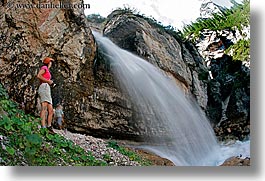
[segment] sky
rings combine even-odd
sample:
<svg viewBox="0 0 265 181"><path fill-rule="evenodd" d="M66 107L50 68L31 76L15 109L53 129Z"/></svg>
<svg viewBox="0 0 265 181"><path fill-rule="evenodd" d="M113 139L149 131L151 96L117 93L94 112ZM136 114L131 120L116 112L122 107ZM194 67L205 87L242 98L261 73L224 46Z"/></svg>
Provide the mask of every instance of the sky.
<svg viewBox="0 0 265 181"><path fill-rule="evenodd" d="M161 0L84 0L84 3L90 4L90 9L86 9L85 12L86 15L91 14L99 14L104 17L106 17L114 10L119 7L123 8L124 6L136 9L138 11L142 14L146 15L148 17L154 17L156 20L161 22L165 26L170 25L180 30L185 24L189 24L194 21L198 18L200 14L199 10L203 0ZM222 6L229 7L232 5L229 0L211 0L215 3ZM235 0L238 2L242 2L242 0Z"/></svg>

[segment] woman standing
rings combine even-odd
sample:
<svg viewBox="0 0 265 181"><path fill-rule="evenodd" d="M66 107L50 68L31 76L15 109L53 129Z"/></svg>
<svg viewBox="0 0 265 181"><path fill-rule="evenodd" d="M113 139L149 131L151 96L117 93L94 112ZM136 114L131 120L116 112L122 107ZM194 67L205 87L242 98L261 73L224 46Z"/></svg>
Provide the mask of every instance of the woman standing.
<svg viewBox="0 0 265 181"><path fill-rule="evenodd" d="M54 133L51 126L53 114L53 110L51 93L51 89L50 87L53 83L53 81L51 79L51 74L49 70L52 65L53 59L49 57L46 57L43 61L43 65L40 69L37 75L37 77L40 81L40 85L38 90L39 98L40 96L41 108L40 116L41 118L41 124L42 128L46 128L46 112L48 109L48 112L47 127L50 133Z"/></svg>

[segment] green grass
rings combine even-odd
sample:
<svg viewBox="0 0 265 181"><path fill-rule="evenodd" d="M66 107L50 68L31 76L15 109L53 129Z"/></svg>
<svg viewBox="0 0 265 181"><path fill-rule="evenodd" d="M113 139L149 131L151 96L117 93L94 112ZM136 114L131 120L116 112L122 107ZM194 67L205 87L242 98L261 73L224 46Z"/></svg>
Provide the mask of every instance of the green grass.
<svg viewBox="0 0 265 181"><path fill-rule="evenodd" d="M107 19L103 17L98 14L89 14L91 15L87 15L86 17L90 22L97 23L102 23Z"/></svg>
<svg viewBox="0 0 265 181"><path fill-rule="evenodd" d="M227 29L228 30L234 30L232 29L236 28L239 30L241 30L243 26L248 26L250 23L250 2L249 0L245 0L240 4L234 3L234 6L230 9L226 9L221 12L222 13L213 14L213 18L204 19L200 18L198 19L194 22L189 25L187 25L183 28L182 33L184 37L189 37L190 35L194 35L194 38L198 37L203 29L207 29L212 30L214 31Z"/></svg>
<svg viewBox="0 0 265 181"><path fill-rule="evenodd" d="M121 154L125 155L132 161L136 161L141 164L139 165L146 166L150 166L152 165L150 161L145 159L144 159L140 156L134 152L129 150L129 149L119 146L117 142L112 140L110 141L108 141L108 147L115 149L121 153Z"/></svg>
<svg viewBox="0 0 265 181"><path fill-rule="evenodd" d="M18 109L18 104L15 102L10 100L6 91L0 83L0 148L0 165L5 166L17 166L21 165L38 166L108 166L109 155L104 156L105 161L99 161L92 156L91 152L87 152L79 146L57 134L53 135L48 133L47 129L39 129L40 119L25 113L22 110ZM132 154L131 152L127 152L122 148L120 148L124 154ZM131 160L140 161L137 156L133 156Z"/></svg>
<svg viewBox="0 0 265 181"><path fill-rule="evenodd" d="M234 61L235 60L246 61L250 59L250 40L240 40L235 44L230 46L225 52L226 54L230 54L230 52L232 52L231 55Z"/></svg>
<svg viewBox="0 0 265 181"><path fill-rule="evenodd" d="M195 42L195 40L201 36L201 31L205 29L208 29L213 31L222 30L232 30L230 31L237 29L241 32L242 28L250 25L250 1L248 0L243 0L242 4L237 4L239 3L234 2L234 6L230 9L221 10L223 11L222 12L218 14L214 14L212 18L204 19L197 19L196 21L189 25L187 25L183 28L182 32L182 36L185 37L189 37L193 39L191 41ZM250 39L246 40L240 40L236 43L228 47L224 52L232 57L234 61L240 60L241 61L246 61L250 59Z"/></svg>

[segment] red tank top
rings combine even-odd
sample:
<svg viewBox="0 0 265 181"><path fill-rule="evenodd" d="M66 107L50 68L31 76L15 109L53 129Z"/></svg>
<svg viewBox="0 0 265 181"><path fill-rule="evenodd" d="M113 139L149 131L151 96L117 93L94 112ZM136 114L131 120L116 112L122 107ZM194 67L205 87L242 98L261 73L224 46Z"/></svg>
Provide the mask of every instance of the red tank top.
<svg viewBox="0 0 265 181"><path fill-rule="evenodd" d="M42 71L42 69L45 70L44 74L41 75L47 80L50 80L51 79L51 75L49 70L47 66L42 66L41 69ZM42 81L39 82L44 83Z"/></svg>

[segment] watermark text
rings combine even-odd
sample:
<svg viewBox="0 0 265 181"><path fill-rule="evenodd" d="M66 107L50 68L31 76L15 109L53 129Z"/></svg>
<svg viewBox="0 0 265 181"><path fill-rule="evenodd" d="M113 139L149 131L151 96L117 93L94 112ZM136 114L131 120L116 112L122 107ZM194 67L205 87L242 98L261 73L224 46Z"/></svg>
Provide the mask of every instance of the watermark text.
<svg viewBox="0 0 265 181"><path fill-rule="evenodd" d="M31 9L35 8L42 9L76 9L88 9L90 8L90 4L76 4L61 2L58 4L56 4L52 2L46 3L42 3L40 0L39 2L35 4L27 3L17 3L13 1L8 1L5 5L6 8L13 9Z"/></svg>

